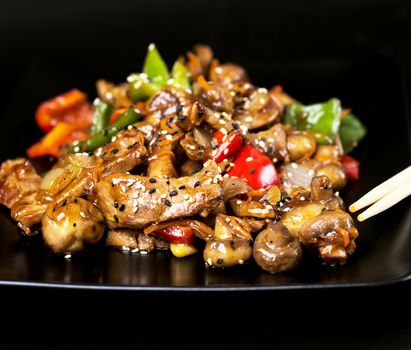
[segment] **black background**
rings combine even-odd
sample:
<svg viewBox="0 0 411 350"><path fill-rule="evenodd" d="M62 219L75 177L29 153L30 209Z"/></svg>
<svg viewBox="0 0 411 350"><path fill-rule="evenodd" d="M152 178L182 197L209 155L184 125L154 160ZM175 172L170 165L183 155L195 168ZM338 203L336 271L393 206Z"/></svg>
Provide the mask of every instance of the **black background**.
<svg viewBox="0 0 411 350"><path fill-rule="evenodd" d="M221 59L239 62L259 77L270 68L269 62L306 61L332 62L344 59L384 58L395 63L401 73L401 89L408 99L411 61L411 7L407 1L260 1L111 1L0 1L0 114L10 116L10 108L24 114L25 122L6 120L14 135L19 127L34 128L32 114L38 102L30 92L35 92L36 99L44 99L75 86L86 91L92 96L95 80L103 76L120 82L129 72L140 68L148 42L155 42L167 60L176 57L198 41L210 44ZM411 284L405 283L381 288L358 288L335 290L284 291L273 293L251 293L147 294L58 291L42 289L1 288L2 303L1 312L0 348L135 348L249 348L362 349L366 346L377 349L408 349L411 345ZM31 140L22 140L17 135L15 141L0 141L0 147L18 155ZM317 99L320 88L304 89L304 99ZM28 76L40 82L27 82ZM271 79L261 78L262 84ZM33 140L40 135L33 132ZM391 89L382 84L381 89Z"/></svg>

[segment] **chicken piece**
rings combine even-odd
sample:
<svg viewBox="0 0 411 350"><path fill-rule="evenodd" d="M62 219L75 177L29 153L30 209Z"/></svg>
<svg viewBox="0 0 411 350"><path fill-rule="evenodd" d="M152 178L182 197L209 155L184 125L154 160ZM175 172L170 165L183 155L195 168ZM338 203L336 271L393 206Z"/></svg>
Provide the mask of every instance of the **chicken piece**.
<svg viewBox="0 0 411 350"><path fill-rule="evenodd" d="M192 160L203 160L203 161L210 158L212 149L211 148L206 148L203 146L197 143L193 135L193 131L185 134L184 139L181 140L180 144L184 150L188 158Z"/></svg>
<svg viewBox="0 0 411 350"><path fill-rule="evenodd" d="M253 240L251 234L251 228L245 220L236 217L219 214L216 219L215 231L213 237L207 241L203 256L205 261L208 266L217 267L228 267L240 264L240 265L249 260L252 255L252 250Z"/></svg>
<svg viewBox="0 0 411 350"><path fill-rule="evenodd" d="M266 229L258 234L255 240L253 248L253 255L256 262L263 270L273 273L286 271L292 269L298 265L302 256L302 250L301 245L297 238L291 234L283 224L279 222L275 223L270 223Z"/></svg>
<svg viewBox="0 0 411 350"><path fill-rule="evenodd" d="M107 245L123 250L130 250L151 252L155 249L163 250L165 249L169 249L169 244L165 241L153 236L148 236L138 230L124 229L116 229L114 230L109 230L106 242Z"/></svg>
<svg viewBox="0 0 411 350"><path fill-rule="evenodd" d="M92 203L82 198L78 198L71 202L64 203L60 207L49 206L42 221L42 232L45 243L56 253L61 253L70 254L82 250L86 244L95 244L102 238L105 228L102 214Z"/></svg>
<svg viewBox="0 0 411 350"><path fill-rule="evenodd" d="M346 262L348 255L352 254L356 247L355 240L358 236L358 231L355 227L351 216L347 213L339 209L334 210L326 210L315 216L308 219L303 223L299 236L300 241L306 246L318 251L324 262L331 264L339 263L342 264Z"/></svg>
<svg viewBox="0 0 411 350"><path fill-rule="evenodd" d="M47 209L47 208L51 201L51 199L44 198L41 194L37 192L33 192L24 196L12 206L11 211L11 217L16 221L19 228L23 230L25 234L32 235L38 233L38 229L34 229L31 227L41 222Z"/></svg>
<svg viewBox="0 0 411 350"><path fill-rule="evenodd" d="M250 130L258 129L276 121L279 118L283 111L283 106L279 100L273 95L263 88L256 88L249 84L245 84L237 93L235 106L234 119L245 125Z"/></svg>
<svg viewBox="0 0 411 350"><path fill-rule="evenodd" d="M284 125L280 124L275 124L274 126L267 130L262 131L257 133L250 133L246 136L248 142L265 154L275 162L282 160L288 161L289 157L287 147L287 137Z"/></svg>
<svg viewBox="0 0 411 350"><path fill-rule="evenodd" d="M40 190L41 178L37 173L29 161L23 158L18 158L13 160L8 160L2 163L0 169L0 203L10 208L24 196L28 194Z"/></svg>
<svg viewBox="0 0 411 350"><path fill-rule="evenodd" d="M222 198L221 179L217 165L212 161L207 161L202 170L192 176L170 179L151 178L124 174L115 174L104 178L96 185L95 198L96 204L102 211L110 228L122 227L135 228L142 228L150 224L167 221L179 217L198 215L205 217L218 205Z"/></svg>

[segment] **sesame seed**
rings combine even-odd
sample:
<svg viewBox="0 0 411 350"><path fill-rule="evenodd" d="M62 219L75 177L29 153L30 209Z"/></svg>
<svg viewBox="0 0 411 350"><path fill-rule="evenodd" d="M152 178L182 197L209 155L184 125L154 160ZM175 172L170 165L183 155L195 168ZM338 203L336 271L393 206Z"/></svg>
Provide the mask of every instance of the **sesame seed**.
<svg viewBox="0 0 411 350"><path fill-rule="evenodd" d="M149 181L151 183L156 183L157 180L154 178L150 178Z"/></svg>
<svg viewBox="0 0 411 350"><path fill-rule="evenodd" d="M253 120L253 118L249 116L250 117L246 117L245 120L244 118L245 122L252 122Z"/></svg>
<svg viewBox="0 0 411 350"><path fill-rule="evenodd" d="M254 160L254 158L250 156L251 157L247 157L246 160L246 162L250 162Z"/></svg>
<svg viewBox="0 0 411 350"><path fill-rule="evenodd" d="M119 153L118 152L119 150L118 149L114 149L110 151L112 155L113 154Z"/></svg>
<svg viewBox="0 0 411 350"><path fill-rule="evenodd" d="M153 194L156 190L156 188L151 188L148 192L149 194Z"/></svg>
<svg viewBox="0 0 411 350"><path fill-rule="evenodd" d="M134 129L133 128L133 126L132 125L128 125L127 129L130 130Z"/></svg>
<svg viewBox="0 0 411 350"><path fill-rule="evenodd" d="M184 194L183 198L185 199L183 200L188 200L189 199L189 195L188 194Z"/></svg>
<svg viewBox="0 0 411 350"><path fill-rule="evenodd" d="M219 258L220 259L216 259L218 260L216 261L218 265L219 263L219 265L223 264L223 261L225 261L221 258Z"/></svg>
<svg viewBox="0 0 411 350"><path fill-rule="evenodd" d="M166 199L164 203L166 205L170 207L172 205L170 201L171 200Z"/></svg>
<svg viewBox="0 0 411 350"><path fill-rule="evenodd" d="M200 187L201 182L200 181L196 181L194 185L194 188L198 187L199 185Z"/></svg>
<svg viewBox="0 0 411 350"><path fill-rule="evenodd" d="M223 154L226 155L228 154L229 150L228 148L227 148L223 150Z"/></svg>
<svg viewBox="0 0 411 350"><path fill-rule="evenodd" d="M114 200L114 206L113 204L114 208L118 208L118 201L116 200Z"/></svg>
<svg viewBox="0 0 411 350"><path fill-rule="evenodd" d="M252 174L256 172L256 168L254 168L250 170L250 174Z"/></svg>
<svg viewBox="0 0 411 350"><path fill-rule="evenodd" d="M194 175L198 173L201 169L202 168L199 168L195 169L192 173L192 175Z"/></svg>
<svg viewBox="0 0 411 350"><path fill-rule="evenodd" d="M118 217L115 215L113 215L113 218L116 223L120 222L119 221Z"/></svg>
<svg viewBox="0 0 411 350"><path fill-rule="evenodd" d="M119 210L120 212L124 211L125 207L125 204L124 203L120 205Z"/></svg>
<svg viewBox="0 0 411 350"><path fill-rule="evenodd" d="M240 204L241 206L242 202L241 200L237 200L236 202L239 206Z"/></svg>
<svg viewBox="0 0 411 350"><path fill-rule="evenodd" d="M179 121L181 121L185 120L186 116L184 115L179 115L178 118Z"/></svg>
<svg viewBox="0 0 411 350"><path fill-rule="evenodd" d="M114 135L111 139L111 142L115 142L117 139L116 135L115 137Z"/></svg>
<svg viewBox="0 0 411 350"><path fill-rule="evenodd" d="M181 190L185 189L186 186L184 185L180 185L182 186L177 187Z"/></svg>
<svg viewBox="0 0 411 350"><path fill-rule="evenodd" d="M163 199L167 198L167 195L166 194L162 194L161 193L160 198Z"/></svg>
<svg viewBox="0 0 411 350"><path fill-rule="evenodd" d="M63 257L66 259L71 259L72 254L71 256L71 254L67 254Z"/></svg>
<svg viewBox="0 0 411 350"><path fill-rule="evenodd" d="M170 197L176 196L178 193L176 190L174 190L169 193Z"/></svg>
<svg viewBox="0 0 411 350"><path fill-rule="evenodd" d="M74 152L76 153L80 151L80 147L76 146L75 148L74 146Z"/></svg>
<svg viewBox="0 0 411 350"><path fill-rule="evenodd" d="M173 138L173 136L169 134L167 136L166 134L166 139L171 141Z"/></svg>

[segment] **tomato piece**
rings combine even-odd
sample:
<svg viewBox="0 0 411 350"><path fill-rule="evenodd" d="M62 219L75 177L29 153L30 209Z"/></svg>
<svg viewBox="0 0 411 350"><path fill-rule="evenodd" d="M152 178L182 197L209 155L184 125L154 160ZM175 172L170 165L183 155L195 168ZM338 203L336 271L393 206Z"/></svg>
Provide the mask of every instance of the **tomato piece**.
<svg viewBox="0 0 411 350"><path fill-rule="evenodd" d="M233 154L240 149L243 141L241 133L237 131L233 131L226 135L224 135L221 131L217 131L214 135L219 145L216 150L215 155L211 158L217 163L219 163Z"/></svg>
<svg viewBox="0 0 411 350"><path fill-rule="evenodd" d="M43 132L47 132L49 131L60 122L65 122L70 124L89 125L92 121L92 111L87 99L86 94L76 89L72 90L57 96L40 104L36 111L35 116L36 123Z"/></svg>
<svg viewBox="0 0 411 350"><path fill-rule="evenodd" d="M341 158L341 163L346 173L349 180L358 180L359 178L359 170L360 166L359 162L352 157L347 155L343 155Z"/></svg>
<svg viewBox="0 0 411 350"><path fill-rule="evenodd" d="M234 161L234 165L228 172L229 176L234 176L244 180L254 189L268 188L273 185L280 185L280 180L277 171L272 161L253 146L246 145L241 147Z"/></svg>
<svg viewBox="0 0 411 350"><path fill-rule="evenodd" d="M192 245L194 241L194 236L192 228L185 226L172 226L156 231L152 233L153 235L164 239L170 242L170 243Z"/></svg>

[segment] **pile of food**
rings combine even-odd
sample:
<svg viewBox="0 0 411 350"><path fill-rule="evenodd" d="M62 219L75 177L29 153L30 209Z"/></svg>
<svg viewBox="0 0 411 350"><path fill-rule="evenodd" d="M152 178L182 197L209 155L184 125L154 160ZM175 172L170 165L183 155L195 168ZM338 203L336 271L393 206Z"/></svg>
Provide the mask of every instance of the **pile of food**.
<svg viewBox="0 0 411 350"><path fill-rule="evenodd" d="M72 90L40 104L36 112L36 122L46 136L27 150L28 158L54 157L52 168L40 176L27 158L19 158L3 162L0 171L0 203L11 209L11 216L26 235L42 234L45 244L55 252L68 256L104 239L107 245L126 251L145 254L157 249L168 250L178 258L194 254L201 249L206 266L221 268L244 264L252 259L267 272L281 272L298 266L303 253L317 255L327 264L343 264L355 249L358 232L338 193L350 180L358 179L359 165L357 161L347 155L367 132L359 120L334 97L323 103L304 105L288 95L278 85L269 90L253 85L242 67L229 63L221 64L207 45L197 45L174 63L170 72L155 46L150 44L141 73L129 74L127 81L118 85L102 80L97 82L98 97L91 105L83 92Z"/></svg>

